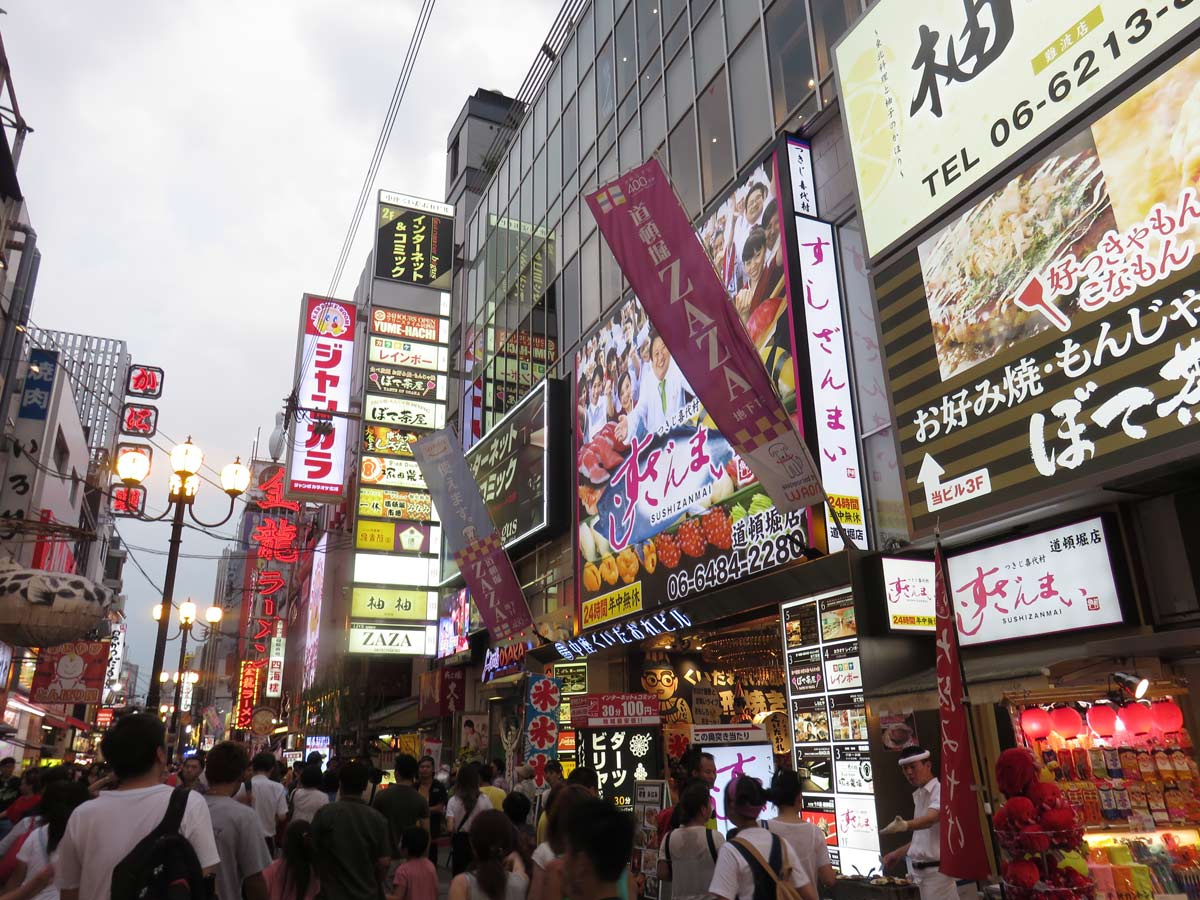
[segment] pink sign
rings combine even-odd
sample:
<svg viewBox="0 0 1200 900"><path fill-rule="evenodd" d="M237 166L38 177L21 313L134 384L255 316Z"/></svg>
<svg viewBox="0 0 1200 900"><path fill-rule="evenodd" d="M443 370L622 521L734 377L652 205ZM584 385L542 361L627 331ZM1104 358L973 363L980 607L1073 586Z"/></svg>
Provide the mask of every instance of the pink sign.
<svg viewBox="0 0 1200 900"><path fill-rule="evenodd" d="M614 256L678 366L718 428L752 470L780 511L787 512L822 503L825 494L815 463L789 417L752 343L658 160L652 159L585 198Z"/></svg>

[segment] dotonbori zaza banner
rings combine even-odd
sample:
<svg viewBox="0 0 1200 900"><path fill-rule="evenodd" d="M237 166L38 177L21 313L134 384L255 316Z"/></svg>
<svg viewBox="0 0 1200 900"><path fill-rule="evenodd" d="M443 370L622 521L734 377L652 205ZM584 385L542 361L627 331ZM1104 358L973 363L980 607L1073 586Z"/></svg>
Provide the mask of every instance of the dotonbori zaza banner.
<svg viewBox="0 0 1200 900"><path fill-rule="evenodd" d="M931 216L984 181L1003 164L1026 150L1067 120L1110 97L1169 50L1195 34L1200 8L1186 0L1170 0L1143 6L1124 0L1056 0L1052 3L1031 3L1014 0L929 0L918 5L904 0L884 0L873 5L835 49L839 94L851 148L869 254L878 255ZM1149 119L1125 135L1136 145L1138 133L1161 137L1184 119L1161 119L1161 129Z"/></svg>
<svg viewBox="0 0 1200 900"><path fill-rule="evenodd" d="M532 674L529 679L525 708L525 726L524 739L525 762L534 768L536 782L541 786L544 782L545 765L558 757L559 712L562 698L562 682L555 678Z"/></svg>
<svg viewBox="0 0 1200 900"><path fill-rule="evenodd" d="M913 532L928 535L940 519L943 528L1030 508L1126 475L1136 475L1195 446L1200 345L1194 338L1200 320L1199 197L1187 154L1189 129L1200 129L1200 106L1187 102L1200 75L1200 53L1194 53L1022 170L891 266L873 272Z"/></svg>
<svg viewBox="0 0 1200 900"><path fill-rule="evenodd" d="M341 500L345 487L346 444L351 424L349 419L328 413L349 411L354 365L355 313L354 304L305 294L296 374L298 404L301 410L294 424L288 468L288 496L320 503Z"/></svg>
<svg viewBox="0 0 1200 900"><path fill-rule="evenodd" d="M753 344L699 240L661 164L655 158L585 197L601 231L669 353L722 434L726 436L783 513L822 503L824 494L817 467L780 400ZM663 394L670 385L661 378L655 387Z"/></svg>
<svg viewBox="0 0 1200 900"><path fill-rule="evenodd" d="M493 645L528 640L533 634L532 618L518 579L489 515L478 486L473 478L456 435L448 428L426 435L411 446L442 520L446 542L476 602Z"/></svg>

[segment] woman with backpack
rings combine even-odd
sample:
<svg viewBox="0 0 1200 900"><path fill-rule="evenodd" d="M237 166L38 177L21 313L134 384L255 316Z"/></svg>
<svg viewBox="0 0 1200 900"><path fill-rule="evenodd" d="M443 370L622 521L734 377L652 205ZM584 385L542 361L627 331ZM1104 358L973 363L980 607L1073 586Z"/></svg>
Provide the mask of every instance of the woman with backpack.
<svg viewBox="0 0 1200 900"><path fill-rule="evenodd" d="M758 818L769 800L758 778L742 775L727 788L725 814L736 830L720 849L708 892L723 900L817 900L816 890L786 842L760 825Z"/></svg>
<svg viewBox="0 0 1200 900"><path fill-rule="evenodd" d="M446 809L447 830L451 837L451 871L456 876L466 871L474 859L469 834L472 823L477 815L493 808L491 802L481 791L481 780L478 768L472 764L465 764L460 768L454 796L448 801Z"/></svg>
<svg viewBox="0 0 1200 900"><path fill-rule="evenodd" d="M831 861L824 832L816 825L803 821L800 812L801 785L797 775L793 770L779 769L773 776L771 786L771 800L779 810L778 817L767 822L767 830L784 839L795 853L798 861L810 882L830 888L836 883L836 873Z"/></svg>
<svg viewBox="0 0 1200 900"><path fill-rule="evenodd" d="M726 842L719 832L708 829L707 824L712 813L711 793L707 782L695 779L686 785L679 796L680 826L668 832L661 842L657 866L659 880L672 882L672 900L690 900L708 895L720 847Z"/></svg>

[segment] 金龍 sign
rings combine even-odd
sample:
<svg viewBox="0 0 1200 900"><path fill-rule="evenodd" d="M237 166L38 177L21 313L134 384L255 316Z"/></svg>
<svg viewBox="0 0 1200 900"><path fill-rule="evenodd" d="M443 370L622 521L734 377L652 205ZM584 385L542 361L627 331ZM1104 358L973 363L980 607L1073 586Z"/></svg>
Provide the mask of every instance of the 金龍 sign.
<svg viewBox="0 0 1200 900"><path fill-rule="evenodd" d="M288 464L288 496L315 502L332 502L341 498L345 488L347 436L352 423L344 417L328 414L349 410L355 358L355 309L353 304L328 298L304 295L297 367L298 403L307 412L295 424Z"/></svg>
<svg viewBox="0 0 1200 900"><path fill-rule="evenodd" d="M869 255L878 255L1077 113L1116 93L1132 76L1195 32L1200 10L1185 0L1142 6L1121 0L1062 0L1048 5L1013 0L933 0L916 7L903 0L888 0L873 5L835 49L841 102L852 153Z"/></svg>
<svg viewBox="0 0 1200 900"><path fill-rule="evenodd" d="M381 190L377 209L374 277L390 281L448 290L450 285L453 250L453 226L454 206L446 204Z"/></svg>
<svg viewBox="0 0 1200 900"><path fill-rule="evenodd" d="M251 728L254 709L257 702L259 685L262 669L262 661L241 660L240 666L233 729L247 730Z"/></svg>
<svg viewBox="0 0 1200 900"><path fill-rule="evenodd" d="M936 629L934 578L935 568L931 561L924 560L883 557L882 567L887 608L888 623L891 631L913 631L933 633Z"/></svg>
<svg viewBox="0 0 1200 900"><path fill-rule="evenodd" d="M1200 344L1192 339L1200 319L1200 262L1195 256L1200 232L1200 194L1168 140L1146 139L1149 133L1181 134L1200 125L1200 107L1185 101L1200 75L1200 53L1193 53L1113 109L1031 164L888 268L875 273L875 286L913 532L927 535L936 524L977 521L1087 490L1106 480L1143 472L1194 443Z"/></svg>
<svg viewBox="0 0 1200 900"><path fill-rule="evenodd" d="M949 597L956 616L960 644L967 646L1122 623L1123 615L1103 521L1095 518L948 557Z"/></svg>

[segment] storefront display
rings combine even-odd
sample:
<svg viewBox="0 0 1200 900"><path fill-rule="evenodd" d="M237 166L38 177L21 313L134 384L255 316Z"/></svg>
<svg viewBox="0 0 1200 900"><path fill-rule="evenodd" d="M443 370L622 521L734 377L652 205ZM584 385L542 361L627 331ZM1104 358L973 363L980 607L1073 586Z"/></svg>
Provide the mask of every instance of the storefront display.
<svg viewBox="0 0 1200 900"><path fill-rule="evenodd" d="M657 697L647 694L590 694L579 698L572 708L572 723L576 726L577 756L579 763L595 769L599 779L600 796L624 810L633 810L636 782L660 779L662 775L662 721Z"/></svg>

